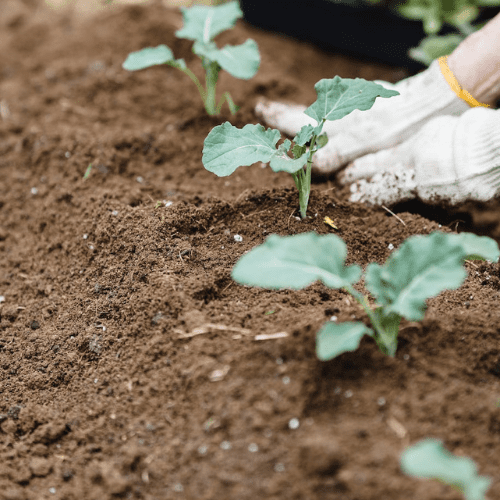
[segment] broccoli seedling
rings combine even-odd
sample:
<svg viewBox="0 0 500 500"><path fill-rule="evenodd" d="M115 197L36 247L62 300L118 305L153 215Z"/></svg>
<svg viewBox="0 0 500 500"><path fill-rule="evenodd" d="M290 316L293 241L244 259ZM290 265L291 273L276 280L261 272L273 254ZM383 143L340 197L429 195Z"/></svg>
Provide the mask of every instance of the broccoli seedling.
<svg viewBox="0 0 500 500"><path fill-rule="evenodd" d="M213 39L222 32L234 27L236 20L244 15L237 2L233 1L219 6L196 6L181 9L183 15L184 27L176 32L177 37L194 41L193 52L201 58L202 65L205 71L205 87L188 67L183 59L175 59L172 50L165 45L150 47L129 54L122 66L125 70L136 71L157 65L166 64L181 70L195 83L203 100L206 111L210 115L218 115L226 100L232 115L238 110L229 92L225 92L218 104L216 98L216 87L221 69L226 71L236 78L247 80L254 76L260 65L260 55L256 42L250 38L240 45L227 45L219 49Z"/></svg>
<svg viewBox="0 0 500 500"><path fill-rule="evenodd" d="M408 475L420 478L431 479L436 479L441 482L455 488L463 494L466 500L486 500L485 495L491 484L492 480L488 477L478 475L476 465L472 459L465 457L457 457L445 449L440 441L433 439L424 439L415 445L408 448L403 453L400 461L402 470Z"/></svg>
<svg viewBox="0 0 500 500"><path fill-rule="evenodd" d="M311 124L303 126L293 140L294 146L288 138L277 148L277 144L281 136L279 129L265 129L261 124L247 124L241 130L227 122L212 129L204 141L202 162L205 168L219 176L228 176L241 166L248 166L258 162L269 163L273 172L284 171L292 174L299 193L300 216L305 219L310 195L312 162L315 152L327 144L327 137L322 132L325 122L340 119L357 109L361 111L371 109L377 97L386 98L399 95L398 91L388 90L378 84L361 79L343 79L338 76L332 79L322 79L315 86L317 100L303 112L316 122L316 127ZM293 158L288 154L291 149Z"/></svg>
<svg viewBox="0 0 500 500"><path fill-rule="evenodd" d="M332 234L320 236L315 232L283 237L272 235L261 245L256 247L239 259L232 271L232 277L238 283L270 289L303 289L318 280L331 288L344 290L358 301L368 316L373 329L360 322L337 323L332 321L326 323L317 334L316 351L319 360L330 360L344 352L356 350L365 333L373 338L384 354L394 357L397 349L397 337L401 320L419 321L424 317L427 299L435 296L447 289L458 289L467 276L463 265L466 259L498 260L500 253L497 243L488 237L480 237L470 233L453 234L436 232L429 235L412 236L393 252L384 265L369 263L365 273L365 286L377 303L372 308L367 297L352 286L360 280L363 270L357 265L344 266L347 249L342 239Z"/></svg>

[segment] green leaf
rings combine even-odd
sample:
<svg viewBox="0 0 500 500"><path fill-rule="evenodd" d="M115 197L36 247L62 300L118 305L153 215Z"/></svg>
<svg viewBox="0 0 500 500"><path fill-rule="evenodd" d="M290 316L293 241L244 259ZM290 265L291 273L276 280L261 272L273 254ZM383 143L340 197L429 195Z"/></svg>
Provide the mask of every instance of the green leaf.
<svg viewBox="0 0 500 500"><path fill-rule="evenodd" d="M479 8L474 5L467 4L460 7L455 11L447 12L445 16L445 21L454 26L458 26L462 24L469 23L473 21L478 17L479 13Z"/></svg>
<svg viewBox="0 0 500 500"><path fill-rule="evenodd" d="M296 172L302 168L307 162L307 156L303 156L293 159L288 156L287 152L289 151L291 144L290 140L286 139L283 144L280 145L278 149L271 158L270 162L270 166L272 170L276 172L280 171L284 171L292 174Z"/></svg>
<svg viewBox="0 0 500 500"><path fill-rule="evenodd" d="M323 361L328 361L347 351L355 351L359 346L361 339L365 334L373 336L373 331L361 322L347 322L339 324L332 322L328 322L318 331L316 341L316 353L318 358Z"/></svg>
<svg viewBox="0 0 500 500"><path fill-rule="evenodd" d="M424 19L428 13L428 8L424 5L415 5L410 2L406 2L397 6L397 11L403 16L409 19L418 20Z"/></svg>
<svg viewBox="0 0 500 500"><path fill-rule="evenodd" d="M293 156L297 159L302 157L307 151L307 147L305 146L300 146L296 144L295 144L292 149Z"/></svg>
<svg viewBox="0 0 500 500"><path fill-rule="evenodd" d="M227 122L211 130L204 142L202 161L205 168L221 177L231 175L239 166L248 166L260 161L266 163L277 153L276 145L281 136L278 130L266 129L261 125L246 124L241 130Z"/></svg>
<svg viewBox="0 0 500 500"><path fill-rule="evenodd" d="M319 280L329 287L334 288L342 288L358 281L361 275L361 268L356 265L346 267L344 263L347 252L346 244L336 235L319 235L312 232L291 236L281 237L277 235L272 235L268 237L264 244L256 247L240 258L233 269L232 274L233 279L239 283L273 289L289 288L294 289L302 289Z"/></svg>
<svg viewBox="0 0 500 500"><path fill-rule="evenodd" d="M122 66L125 70L131 71L135 71L147 68L155 65L168 64L178 67L183 70L186 66L184 60L180 59L176 60L173 55L172 51L165 45L160 45L156 47L149 47L129 54Z"/></svg>
<svg viewBox="0 0 500 500"><path fill-rule="evenodd" d="M464 253L464 260L488 260L494 262L498 262L500 255L499 247L496 241L486 236L478 236L472 233L462 233L458 234L447 234L448 239L456 244L461 245Z"/></svg>
<svg viewBox="0 0 500 500"><path fill-rule="evenodd" d="M445 449L440 441L433 439L425 439L413 446L406 449L401 457L401 467L404 472L411 476L428 479L436 479L457 489L465 495L466 500L485 500L487 491L492 481L487 477L478 475L476 466L473 460L467 457L457 457Z"/></svg>
<svg viewBox="0 0 500 500"><path fill-rule="evenodd" d="M443 36L429 36L421 40L418 46L409 50L409 54L413 59L423 63L423 64L430 65L434 59L436 59L444 55L450 54L460 43L463 39L462 36L455 34L450 34Z"/></svg>
<svg viewBox="0 0 500 500"><path fill-rule="evenodd" d="M428 16L426 16L423 20L423 24L424 32L427 34L434 34L438 33L441 29L443 24L442 20L438 17L432 14Z"/></svg>
<svg viewBox="0 0 500 500"><path fill-rule="evenodd" d="M305 146L312 138L314 131L314 127L310 124L306 125L304 125L293 139L294 143L300 146Z"/></svg>
<svg viewBox="0 0 500 500"><path fill-rule="evenodd" d="M197 41L204 43L208 43L218 34L234 26L238 18L242 18L243 14L239 6L238 2L234 1L217 6L194 6L190 8L181 8L184 21L184 27L176 32L176 37Z"/></svg>
<svg viewBox="0 0 500 500"><path fill-rule="evenodd" d="M325 120L335 120L340 119L357 109L362 110L367 110L372 107L377 97L382 97L386 98L399 95L399 92L385 89L383 86L360 78L352 79L343 79L336 75L333 79L322 79L314 86L318 97L316 101L309 107L305 111L306 114L314 119L320 124Z"/></svg>
<svg viewBox="0 0 500 500"><path fill-rule="evenodd" d="M198 55L218 63L220 67L235 77L241 79L251 79L256 73L260 65L260 56L257 44L254 40L249 39L242 44L236 46L230 45L225 45L221 50L213 43L206 44L199 42L194 42L193 51Z"/></svg>
<svg viewBox="0 0 500 500"><path fill-rule="evenodd" d="M326 134L322 134L317 137L316 144L317 148L320 149L324 147L328 142L328 137Z"/></svg>
<svg viewBox="0 0 500 500"><path fill-rule="evenodd" d="M379 304L386 307L386 314L392 312L411 320L421 320L424 315L426 299L436 296L445 289L456 289L462 284L466 276L466 272L462 265L464 259L467 254L466 249L456 237L461 235L452 235L439 232L424 236L420 235L408 238L398 250L394 251L388 260L383 266L373 263L368 266L366 273L366 287L377 300Z"/></svg>

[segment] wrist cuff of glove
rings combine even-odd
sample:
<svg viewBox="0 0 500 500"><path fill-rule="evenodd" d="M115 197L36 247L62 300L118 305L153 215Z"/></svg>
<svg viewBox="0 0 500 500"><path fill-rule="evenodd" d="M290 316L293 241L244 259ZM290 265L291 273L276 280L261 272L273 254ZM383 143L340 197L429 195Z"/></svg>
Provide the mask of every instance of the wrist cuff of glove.
<svg viewBox="0 0 500 500"><path fill-rule="evenodd" d="M489 105L482 103L478 101L466 90L462 88L453 74L448 65L447 60L448 56L441 56L438 60L441 72L452 90L454 91L457 96L468 104L472 107L489 107Z"/></svg>

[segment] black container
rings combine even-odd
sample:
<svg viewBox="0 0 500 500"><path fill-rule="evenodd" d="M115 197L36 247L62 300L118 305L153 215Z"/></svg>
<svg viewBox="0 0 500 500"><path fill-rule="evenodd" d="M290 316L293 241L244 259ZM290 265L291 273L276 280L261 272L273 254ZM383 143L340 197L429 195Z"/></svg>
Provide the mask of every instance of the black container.
<svg viewBox="0 0 500 500"><path fill-rule="evenodd" d="M407 53L410 48L416 47L425 36L421 21L408 20L379 5L371 5L359 0L345 0L341 2L332 0L239 0L246 21L253 26L280 33L315 44L324 49L406 68L414 73L426 66L409 58ZM445 34L454 30L445 26L439 34ZM491 18L493 14L485 17Z"/></svg>

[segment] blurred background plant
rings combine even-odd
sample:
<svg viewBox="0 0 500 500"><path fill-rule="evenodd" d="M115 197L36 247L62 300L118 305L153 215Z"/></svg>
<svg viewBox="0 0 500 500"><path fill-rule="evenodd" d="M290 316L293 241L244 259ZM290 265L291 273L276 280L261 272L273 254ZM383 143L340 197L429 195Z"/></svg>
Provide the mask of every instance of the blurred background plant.
<svg viewBox="0 0 500 500"><path fill-rule="evenodd" d="M485 23L471 24L477 19L481 12L481 8L488 7L500 7L500 0L407 0L403 2L393 3L382 0L365 0L372 4L379 4L383 3L403 17L413 20L420 20L427 36L421 40L418 46L410 49L408 54L411 58L428 66L435 59L441 56L450 54L465 37L481 28ZM451 25L456 31L445 35L438 35L445 25Z"/></svg>

